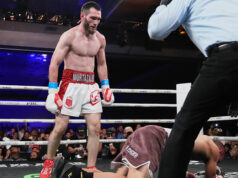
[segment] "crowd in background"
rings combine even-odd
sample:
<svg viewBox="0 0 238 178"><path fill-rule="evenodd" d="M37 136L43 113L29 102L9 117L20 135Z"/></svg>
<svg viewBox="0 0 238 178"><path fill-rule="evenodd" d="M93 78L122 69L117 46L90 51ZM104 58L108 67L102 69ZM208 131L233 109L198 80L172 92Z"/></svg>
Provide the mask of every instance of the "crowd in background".
<svg viewBox="0 0 238 178"><path fill-rule="evenodd" d="M0 146L0 161L27 161L25 160L34 161L38 161L45 160L46 158L47 145L26 145L22 146L14 145L13 141L47 141L49 137L51 128L44 130L40 128L33 128L29 129L26 127L17 128L13 127L8 130L0 130L0 141L5 141L12 142L12 145ZM69 160L78 160L87 158L87 150L86 143L80 143L78 144L61 144L58 149L56 155L58 157L63 157ZM134 128L130 126L126 126L120 125L117 127L102 128L100 134L100 139L124 139L128 137L133 131L142 126L138 123ZM98 150L98 158L108 158L116 156L122 148L123 143L117 143L110 142L106 143L100 143ZM65 133L62 140L82 140L87 139L87 130L85 125L80 125L77 129L69 128Z"/></svg>
<svg viewBox="0 0 238 178"><path fill-rule="evenodd" d="M0 146L0 161L42 161L46 159L47 145L27 145L19 146L12 144L13 145ZM13 127L8 130L0 130L0 141L47 141L50 134L51 128L44 130L40 128L32 128L28 129L27 125L24 127ZM63 157L69 160L78 160L87 159L87 150L86 143L80 143L78 144L63 144L59 147L55 156L59 157ZM100 134L100 139L125 139L135 130L141 127L141 124L137 124L132 126L128 125L121 124L116 127L114 126L107 128L105 128L102 126ZM98 158L114 158L120 151L124 143L118 142L109 142L105 143L100 143L98 150ZM84 124L76 128L69 128L65 133L62 139L65 140L82 140L87 139L87 130ZM231 142L227 141L222 143L225 150L224 156L228 159L238 159L238 142ZM209 128L205 130L205 134L212 136L222 136L231 135L227 129L226 133L222 127L217 123L211 123ZM236 125L236 129L232 136L238 136L238 121L235 121Z"/></svg>
<svg viewBox="0 0 238 178"><path fill-rule="evenodd" d="M231 130L227 129L226 130L222 128L219 124L220 123L211 123L209 128L207 129L206 134L210 136L232 136L238 137L238 121L236 121L235 124L235 130L234 128L232 133ZM237 159L238 157L238 141L222 141L224 147L225 153L224 152L224 157L228 159Z"/></svg>

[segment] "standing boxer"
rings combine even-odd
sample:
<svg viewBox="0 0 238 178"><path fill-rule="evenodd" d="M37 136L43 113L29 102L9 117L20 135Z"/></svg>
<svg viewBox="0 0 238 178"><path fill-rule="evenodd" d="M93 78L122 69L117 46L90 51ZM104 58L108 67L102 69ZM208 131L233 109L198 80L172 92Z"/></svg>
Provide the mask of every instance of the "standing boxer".
<svg viewBox="0 0 238 178"><path fill-rule="evenodd" d="M114 97L110 89L109 84L107 67L105 53L106 41L104 36L96 30L101 20L101 10L98 4L92 1L89 1L82 6L80 18L81 18L81 23L77 26L63 33L59 40L59 41L53 54L49 68L49 94L46 101L46 109L56 115L54 128L49 137L47 153L47 159L44 163L44 167L40 174L40 178L50 178L52 169L54 164L53 160L62 137L67 128L70 116L78 117L79 115L83 115L86 120L88 128L88 141L87 145L88 153L88 157L87 164L88 168L95 168L98 150L99 141L100 123L102 108L98 83L97 85L94 80L95 56L97 60L97 70L99 78L101 82L102 93L104 98L103 103L111 105L114 101ZM62 79L59 89L57 81L59 65L64 61L64 69Z"/></svg>
<svg viewBox="0 0 238 178"><path fill-rule="evenodd" d="M167 142L160 166L159 178L176 178L174 177L184 178L193 148L194 142L203 125L209 118L218 114L218 109L225 106L231 102L237 101L238 97L238 24L238 0L161 0L161 5L157 7L155 11L149 20L148 27L148 32L151 39L160 39L165 38L173 31L182 25L193 42L205 56L206 60L201 68L200 72L189 92L182 108L176 117L171 134Z"/></svg>

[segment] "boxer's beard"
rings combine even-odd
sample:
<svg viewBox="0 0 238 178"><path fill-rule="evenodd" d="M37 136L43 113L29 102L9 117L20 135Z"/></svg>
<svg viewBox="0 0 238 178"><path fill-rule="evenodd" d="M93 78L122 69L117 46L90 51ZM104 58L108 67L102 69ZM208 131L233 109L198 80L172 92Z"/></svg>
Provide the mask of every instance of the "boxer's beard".
<svg viewBox="0 0 238 178"><path fill-rule="evenodd" d="M88 32L89 34L93 34L96 32L94 30L90 30L90 26L86 18L85 17L84 27L86 32Z"/></svg>

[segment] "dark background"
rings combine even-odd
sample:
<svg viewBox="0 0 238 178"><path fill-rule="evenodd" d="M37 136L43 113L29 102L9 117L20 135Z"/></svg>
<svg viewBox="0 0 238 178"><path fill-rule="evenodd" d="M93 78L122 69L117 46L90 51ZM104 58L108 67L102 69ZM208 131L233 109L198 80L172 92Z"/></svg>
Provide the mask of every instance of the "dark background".
<svg viewBox="0 0 238 178"><path fill-rule="evenodd" d="M107 42L106 54L111 88L169 89L176 89L176 84L180 83L193 82L198 73L204 58L186 35L181 33L182 27L172 33L169 37L160 41L150 40L146 31L148 19L159 3L159 1L147 0L115 0L111 1L107 0L96 0L102 8L103 18L98 30L105 35ZM80 9L82 5L87 0L0 0L0 85L15 85L48 86L48 69L52 53L59 37L62 32L74 26L79 19ZM110 108L104 108L102 119L171 119L175 117L176 113L176 108ZM55 118L44 107L28 106L0 106L0 118ZM167 94L121 94L115 93L116 102L121 103L167 103L176 104L176 99L175 95ZM0 100L22 100L45 101L47 95L47 91L0 90ZM60 15L66 20L61 23L53 23L49 20L56 15ZM19 14L24 14L29 11L33 16L33 20L29 21L26 17L19 18ZM36 21L37 17L42 14L47 18L43 21ZM13 124L1 123L0 128L10 127ZM14 20L10 20L10 14L15 15ZM43 124L31 124L35 126L46 126ZM226 111L222 109L220 114L223 115ZM62 72L63 67L62 65L59 72Z"/></svg>
<svg viewBox="0 0 238 178"><path fill-rule="evenodd" d="M124 88L157 89L176 89L176 83L192 82L197 74L200 65L200 61L179 61L175 59L164 60L148 59L142 59L138 57L131 58L116 56L107 56L107 60L110 79L110 84L112 88ZM43 54L37 53L0 51L0 64L1 68L0 73L0 85L48 86L48 69L51 57L51 54ZM110 119L167 119L174 118L177 108L119 108L104 108L104 112L101 118ZM53 118L55 117L43 107L33 106L0 106L1 118ZM129 103L168 103L175 104L176 102L175 94L123 94L115 93L116 102ZM35 90L36 91L26 90L0 90L0 100L10 100L45 101L47 95L47 91ZM63 67L62 65L59 71L62 71ZM97 74L95 79L98 81Z"/></svg>

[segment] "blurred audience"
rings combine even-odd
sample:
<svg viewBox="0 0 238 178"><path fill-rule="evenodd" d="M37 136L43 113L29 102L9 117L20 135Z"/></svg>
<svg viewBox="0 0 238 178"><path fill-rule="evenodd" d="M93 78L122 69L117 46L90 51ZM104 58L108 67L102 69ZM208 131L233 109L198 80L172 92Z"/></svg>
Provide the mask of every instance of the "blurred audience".
<svg viewBox="0 0 238 178"><path fill-rule="evenodd" d="M118 139L122 139L124 134L123 131L124 130L123 125L119 125L117 128L117 134L116 138Z"/></svg>
<svg viewBox="0 0 238 178"><path fill-rule="evenodd" d="M212 123L211 122L210 127L207 131L207 134L210 136L219 136L223 135L223 130L220 125L219 123Z"/></svg>
<svg viewBox="0 0 238 178"><path fill-rule="evenodd" d="M22 158L20 154L20 147L14 146L13 145L10 149L9 153L8 151L9 155L6 156L8 157L4 159L7 161L24 161L27 159Z"/></svg>
<svg viewBox="0 0 238 178"><path fill-rule="evenodd" d="M230 152L231 148L231 145L228 143L227 142L224 146L224 150L225 154L224 153L224 158L228 158L227 159L231 158Z"/></svg>
<svg viewBox="0 0 238 178"><path fill-rule="evenodd" d="M99 148L99 152L98 156L104 158L113 158L118 154L119 150L119 144L117 143L108 142L106 143L101 143L100 141ZM106 134L102 136L104 137L99 139L116 139L116 131L115 127L111 127L107 129L102 129L103 131L100 132L104 132L106 130Z"/></svg>
<svg viewBox="0 0 238 178"><path fill-rule="evenodd" d="M83 158L87 157L87 144L86 142L84 143L76 144L75 147L75 159L85 159ZM87 139L86 132L86 128L82 126L78 127L77 130L76 135L78 140L82 140Z"/></svg>
<svg viewBox="0 0 238 178"><path fill-rule="evenodd" d="M133 132L134 131L132 127L130 126L126 126L124 129L124 134L122 139L127 139ZM124 146L124 142L123 142L121 143L120 144L120 148L119 146L120 152L123 146Z"/></svg>
<svg viewBox="0 0 238 178"><path fill-rule="evenodd" d="M142 127L141 124L137 123L139 124L136 124L135 130L136 130Z"/></svg>
<svg viewBox="0 0 238 178"><path fill-rule="evenodd" d="M41 161L47 158L46 157L47 145L27 145L21 146L8 145L4 146L0 146L0 161L18 161L22 160L37 161ZM6 130L0 130L0 141L4 141L11 142L20 140L23 141L47 141L51 130L51 128L47 128L45 131L41 128L27 128L27 126L19 128L17 124L17 129L13 127ZM63 144L59 147L55 156L59 157L63 157L68 160L82 160L87 158L87 152L86 141L85 143L71 144ZM131 125L124 125L122 124L117 126L119 127L112 126L108 128L102 128L100 132L100 139L126 139L134 132L133 128L138 129L141 127L141 124ZM100 142L98 150L99 152L98 157L105 158L114 158L120 151L124 144L123 142L116 143L112 141L108 141L104 143ZM75 129L69 128L65 133L63 137L64 140L87 140L87 130L86 126L82 125ZM219 147L224 147L224 155L223 153L225 159L238 159L238 142L219 142ZM225 134L222 127L220 123L211 123L209 129L207 129L207 134L211 136L219 136ZM233 125L234 126L232 132L233 136L238 136L238 123L236 120Z"/></svg>

